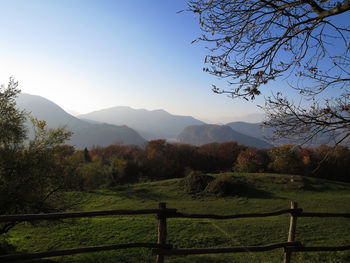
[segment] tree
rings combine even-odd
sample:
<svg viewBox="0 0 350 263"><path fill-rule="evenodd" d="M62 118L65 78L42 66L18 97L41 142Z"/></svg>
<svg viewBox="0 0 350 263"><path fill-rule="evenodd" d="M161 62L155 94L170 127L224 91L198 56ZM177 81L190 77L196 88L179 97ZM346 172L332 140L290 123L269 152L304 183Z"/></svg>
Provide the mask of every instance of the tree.
<svg viewBox="0 0 350 263"><path fill-rule="evenodd" d="M326 145L322 145L314 150L315 154L318 159L317 165L314 169L314 176L324 178L331 180L350 182L350 151L349 147L345 147L340 145L332 147Z"/></svg>
<svg viewBox="0 0 350 263"><path fill-rule="evenodd" d="M182 177L184 174L184 167L180 161L181 159L177 150L177 147L172 144L168 143L162 139L155 140L149 141L145 149L147 157L145 163L145 167L148 173L150 178L157 179L171 178Z"/></svg>
<svg viewBox="0 0 350 263"><path fill-rule="evenodd" d="M260 95L263 88L274 81L283 78L288 79L287 84L300 94L300 102L296 103L278 90L268 97L262 107L267 115L266 126L275 128L275 134L280 137L301 139L304 143L310 141L321 135L326 135L337 144L350 137L350 73L349 40L350 36L349 19L341 16L350 10L350 2L346 0L342 1L310 0L285 0L281 1L257 0L189 0L188 5L188 10L198 15L203 34L196 41L208 43L209 54L205 58L205 63L209 64L203 70L221 78L227 79L229 85L233 89L222 89L213 85L213 92L229 94L233 98L243 98L247 100L254 100L256 96ZM326 90L332 92L332 96L325 94Z"/></svg>
<svg viewBox="0 0 350 263"><path fill-rule="evenodd" d="M58 209L57 195L69 185L69 178L71 170L67 168L64 158L72 152L68 150L61 146L71 135L71 132L67 132L65 128L53 129L48 129L45 122L33 118L27 113L16 108L15 98L19 92L17 82L11 78L7 87L2 85L0 89L0 202L0 214L32 213L47 212ZM27 138L27 129L25 123L30 118L34 132L34 138L30 139ZM6 224L0 224L0 234L6 232L13 227L15 223L10 223Z"/></svg>
<svg viewBox="0 0 350 263"><path fill-rule="evenodd" d="M90 156L89 153L88 149L85 147L83 153L84 157L84 161L87 162L91 162L92 161Z"/></svg>
<svg viewBox="0 0 350 263"><path fill-rule="evenodd" d="M275 147L269 150L268 153L270 159L269 168L273 171L278 173L291 174L295 174L302 175L304 167L303 160L300 147L294 147L290 144L286 144L286 145Z"/></svg>
<svg viewBox="0 0 350 263"><path fill-rule="evenodd" d="M24 111L18 110L15 106L15 98L20 91L17 89L18 83L11 78L6 89L4 85L1 85L0 92L0 149L9 151L18 149L23 143L26 138L26 129L24 123L26 119L26 115Z"/></svg>
<svg viewBox="0 0 350 263"><path fill-rule="evenodd" d="M243 172L255 173L260 172L265 172L269 162L268 153L264 150L259 150L255 148L249 148L244 151L240 152L237 158L237 161L234 168L236 171Z"/></svg>

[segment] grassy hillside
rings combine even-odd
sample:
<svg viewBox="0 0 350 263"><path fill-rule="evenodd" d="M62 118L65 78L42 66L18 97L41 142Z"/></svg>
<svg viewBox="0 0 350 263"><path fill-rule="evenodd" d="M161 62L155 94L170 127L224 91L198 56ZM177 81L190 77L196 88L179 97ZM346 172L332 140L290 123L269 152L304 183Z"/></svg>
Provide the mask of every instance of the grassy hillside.
<svg viewBox="0 0 350 263"><path fill-rule="evenodd" d="M190 195L184 192L179 179L148 183L119 187L112 190L100 190L88 193L70 193L70 197L79 205L73 210L87 210L156 208L159 201L166 202L168 208L176 208L182 212L228 214L254 212L265 212L288 208L291 200L298 202L303 211L326 212L350 212L350 184L339 183L311 178L302 179L295 176L292 182L291 176L270 174L235 174L235 180L250 186L244 188L239 195L220 198L213 195ZM58 222L41 222L34 224L22 223L8 233L8 240L23 251L39 251L126 242L157 242L157 221L153 215L132 217L126 216L117 216L86 219L63 220ZM179 248L202 247L225 247L247 245L261 245L276 242L283 242L287 240L289 221L289 215L252 219L214 220L168 219L168 242ZM301 218L298 220L296 239L306 245L350 245L350 219L323 219ZM149 249L129 249L120 251L93 253L50 259L59 262L156 262ZM268 253L246 253L176 257L166 257L167 262L282 262L282 250L276 250ZM294 254L292 262L350 262L350 252L312 253ZM229 176L224 174L214 176Z"/></svg>

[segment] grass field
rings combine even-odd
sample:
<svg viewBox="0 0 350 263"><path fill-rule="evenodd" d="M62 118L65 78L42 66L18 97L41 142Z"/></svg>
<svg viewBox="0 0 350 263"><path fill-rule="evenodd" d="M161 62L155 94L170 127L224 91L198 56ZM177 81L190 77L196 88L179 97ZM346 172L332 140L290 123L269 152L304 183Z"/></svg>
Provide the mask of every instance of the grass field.
<svg viewBox="0 0 350 263"><path fill-rule="evenodd" d="M300 207L309 212L350 212L350 184L307 178L301 180L294 176L295 180L291 182L291 176L270 174L235 174L236 179L248 186L239 195L219 198L213 195L188 195L180 184L181 179L176 179L118 187L111 190L99 190L87 193L77 192L69 193L71 199L79 205L74 209L85 211L109 209L124 209L157 208L159 202L166 202L168 208L176 208L181 212L227 214L261 212L266 212L289 208L291 201L298 202ZM126 242L157 242L157 222L154 215L149 216L117 216L64 220L52 222L39 222L34 225L22 222L7 234L7 240L21 251L31 252ZM286 242L288 234L289 215L264 218L225 220L191 219L168 219L168 243L179 248L204 247L226 247L248 245L260 245L277 242ZM350 245L350 220L338 218L319 219L311 218L299 218L297 224L296 240L310 246L321 245ZM49 259L55 262L156 262L149 249L128 249L124 250L74 255ZM166 257L166 262L247 262L282 262L283 254L281 249L272 252L256 253L245 253L175 257ZM292 255L292 262L350 262L350 251L345 252L301 253ZM229 176L224 173L214 176Z"/></svg>

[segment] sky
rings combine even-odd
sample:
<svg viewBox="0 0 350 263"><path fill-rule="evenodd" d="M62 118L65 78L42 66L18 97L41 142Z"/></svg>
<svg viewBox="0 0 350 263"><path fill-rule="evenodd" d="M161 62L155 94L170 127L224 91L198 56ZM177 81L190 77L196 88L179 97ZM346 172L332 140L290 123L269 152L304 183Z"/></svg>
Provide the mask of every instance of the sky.
<svg viewBox="0 0 350 263"><path fill-rule="evenodd" d="M258 121L257 115L261 117L263 112L256 106L264 104L264 95L252 102L241 100L233 100L224 95L214 94L211 90L212 84L222 88L228 87L226 82L202 71L207 50L201 43L190 44L201 34L198 18L189 12L177 13L186 8L186 0L0 0L0 83L6 84L11 75L16 79L22 92L42 96L54 102L69 112L84 113L116 106L128 106L138 109L142 108L150 110L161 109L177 115L189 115L210 123L225 123L237 120Z"/></svg>
<svg viewBox="0 0 350 263"><path fill-rule="evenodd" d="M56 103L64 109L72 112L85 113L115 106L129 106L137 109L144 108L149 110L162 109L176 115L190 115L208 122L223 123L238 119L246 115L255 114L260 112L256 105L263 101L252 102L231 99L226 96L214 94L211 90L211 84L227 85L222 81L202 71L206 50L199 44L190 43L200 35L200 28L197 17L188 12L176 13L186 8L186 1L181 0L21 0L0 0L0 83L5 84L11 75L16 79L22 92L42 96Z"/></svg>

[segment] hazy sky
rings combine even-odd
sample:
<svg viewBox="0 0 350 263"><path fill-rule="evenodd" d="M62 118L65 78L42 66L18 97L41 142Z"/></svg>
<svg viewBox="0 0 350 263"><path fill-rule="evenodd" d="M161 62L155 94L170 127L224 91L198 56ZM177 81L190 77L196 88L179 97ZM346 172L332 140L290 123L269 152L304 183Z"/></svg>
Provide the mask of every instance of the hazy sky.
<svg viewBox="0 0 350 263"><path fill-rule="evenodd" d="M136 108L163 109L173 114L190 115L206 121L219 122L228 122L236 117L259 112L255 104L263 104L262 96L255 103L229 99L224 95L214 94L211 90L211 84L226 86L224 82L202 71L206 51L203 46L191 43L200 33L198 18L188 12L176 13L186 7L186 1L182 0L0 0L0 83L6 83L11 75L19 81L22 92L46 97L65 109L83 113L119 105Z"/></svg>

